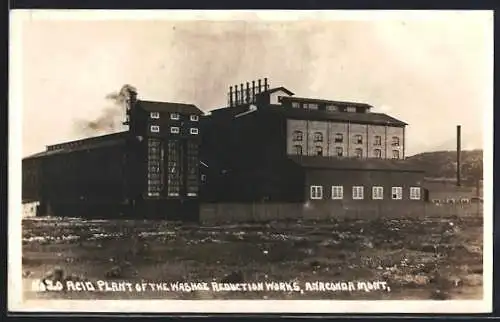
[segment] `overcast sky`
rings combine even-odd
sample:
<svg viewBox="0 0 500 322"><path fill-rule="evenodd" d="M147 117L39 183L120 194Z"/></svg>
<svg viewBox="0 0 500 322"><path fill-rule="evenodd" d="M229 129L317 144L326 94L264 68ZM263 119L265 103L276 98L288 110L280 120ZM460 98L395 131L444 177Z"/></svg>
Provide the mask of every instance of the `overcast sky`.
<svg viewBox="0 0 500 322"><path fill-rule="evenodd" d="M193 103L206 111L226 105L228 86L268 76L271 86L284 86L300 96L338 100L349 100L373 104L375 112L385 112L408 123L407 136L407 155L430 150L455 149L455 125L462 124L464 149L482 148L482 127L484 108L492 108L493 43L492 16L464 12L435 15L433 19L418 19L399 14L390 19L366 20L328 20L260 21L255 19L234 21L110 20L106 21L60 20L32 17L22 23L21 63L23 156L43 150L46 145L80 138L89 134L79 128L82 121L98 118L111 104L105 97L127 83L136 87L141 99Z"/></svg>

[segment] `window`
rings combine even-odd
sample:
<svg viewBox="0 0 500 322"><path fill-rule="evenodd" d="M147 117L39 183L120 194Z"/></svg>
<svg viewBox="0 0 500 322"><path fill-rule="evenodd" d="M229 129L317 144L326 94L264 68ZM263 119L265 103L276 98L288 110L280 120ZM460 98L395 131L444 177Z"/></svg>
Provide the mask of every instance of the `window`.
<svg viewBox="0 0 500 322"><path fill-rule="evenodd" d="M180 131L179 127L171 127L170 130L170 132L174 134L178 134Z"/></svg>
<svg viewBox="0 0 500 322"><path fill-rule="evenodd" d="M205 174L201 174L201 182L206 182L206 175Z"/></svg>
<svg viewBox="0 0 500 322"><path fill-rule="evenodd" d="M159 133L160 131L160 127L157 125L151 125L150 129L151 131L151 132L155 133Z"/></svg>
<svg viewBox="0 0 500 322"><path fill-rule="evenodd" d="M343 199L343 187L341 186L332 186L332 199Z"/></svg>
<svg viewBox="0 0 500 322"><path fill-rule="evenodd" d="M364 187L362 186L354 186L352 189L352 198L357 200L364 199Z"/></svg>
<svg viewBox="0 0 500 322"><path fill-rule="evenodd" d="M337 147L335 148L336 154L337 156L342 157L343 155L343 148L341 147Z"/></svg>
<svg viewBox="0 0 500 322"><path fill-rule="evenodd" d="M190 117L190 121L197 122L199 120L199 116L197 115L191 115Z"/></svg>
<svg viewBox="0 0 500 322"><path fill-rule="evenodd" d="M401 200L402 198L402 187L392 187L392 192L391 190L392 198L392 199L397 200Z"/></svg>
<svg viewBox="0 0 500 322"><path fill-rule="evenodd" d="M400 157L399 151L397 150L393 150L392 153L392 158L395 159L399 159Z"/></svg>
<svg viewBox="0 0 500 322"><path fill-rule="evenodd" d="M378 135L374 137L374 145L379 146L381 145L381 136L378 136Z"/></svg>
<svg viewBox="0 0 500 322"><path fill-rule="evenodd" d="M372 199L376 200L380 200L383 199L383 187L379 186L376 186L372 187Z"/></svg>
<svg viewBox="0 0 500 322"><path fill-rule="evenodd" d="M362 144L363 142L363 140L362 135L358 135L360 134L356 135L355 134L354 141L357 144Z"/></svg>
<svg viewBox="0 0 500 322"><path fill-rule="evenodd" d="M374 149L374 157L377 158L381 158L381 150L379 149Z"/></svg>
<svg viewBox="0 0 500 322"><path fill-rule="evenodd" d="M292 102L292 107L295 108L300 108L301 107L299 102Z"/></svg>
<svg viewBox="0 0 500 322"><path fill-rule="evenodd" d="M323 147L321 146L317 146L315 147L316 155L318 156L322 156L323 154Z"/></svg>
<svg viewBox="0 0 500 322"><path fill-rule="evenodd" d="M311 186L310 189L310 198L313 199L322 199L323 197L323 187L321 186Z"/></svg>
<svg viewBox="0 0 500 322"><path fill-rule="evenodd" d="M303 150L301 145L294 145L293 150L295 155L301 155L303 154Z"/></svg>
<svg viewBox="0 0 500 322"><path fill-rule="evenodd" d="M198 128L190 128L190 134L195 135L199 134L198 133Z"/></svg>
<svg viewBox="0 0 500 322"><path fill-rule="evenodd" d="M347 112L356 112L356 107L348 106L346 109Z"/></svg>
<svg viewBox="0 0 500 322"><path fill-rule="evenodd" d="M415 200L419 200L421 199L421 195L420 194L421 190L420 187L410 187L410 199Z"/></svg>
<svg viewBox="0 0 500 322"><path fill-rule="evenodd" d="M334 142L337 143L342 143L343 141L343 134L341 133L336 133L335 135Z"/></svg>
<svg viewBox="0 0 500 322"><path fill-rule="evenodd" d="M318 104L312 103L304 103L304 108L306 109L310 109L317 110L318 108Z"/></svg>
<svg viewBox="0 0 500 322"><path fill-rule="evenodd" d="M159 119L160 117L160 116L159 112L151 112L150 114L150 118L153 119Z"/></svg>
<svg viewBox="0 0 500 322"><path fill-rule="evenodd" d="M180 119L180 115L177 113L171 113L170 115L170 119L173 120L178 120Z"/></svg>
<svg viewBox="0 0 500 322"><path fill-rule="evenodd" d="M323 142L323 134L320 132L315 132L314 135L314 142Z"/></svg>
<svg viewBox="0 0 500 322"><path fill-rule="evenodd" d="M400 145L400 141L399 137L395 136L393 136L392 139L392 146L398 146Z"/></svg>
<svg viewBox="0 0 500 322"><path fill-rule="evenodd" d="M362 158L363 154L363 150L360 148L356 148L355 151L355 157L358 158Z"/></svg>
<svg viewBox="0 0 500 322"><path fill-rule="evenodd" d="M329 111L333 111L331 112L335 111L338 111L338 107L334 105L326 105L326 110Z"/></svg>
<svg viewBox="0 0 500 322"><path fill-rule="evenodd" d="M303 132L301 131L294 131L292 135L292 140L295 141L302 141L303 139Z"/></svg>

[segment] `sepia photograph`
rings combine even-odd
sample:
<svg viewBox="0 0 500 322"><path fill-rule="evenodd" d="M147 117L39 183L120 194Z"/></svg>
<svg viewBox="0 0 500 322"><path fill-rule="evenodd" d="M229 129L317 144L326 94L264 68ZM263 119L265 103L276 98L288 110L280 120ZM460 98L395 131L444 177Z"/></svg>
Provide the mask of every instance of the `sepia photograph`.
<svg viewBox="0 0 500 322"><path fill-rule="evenodd" d="M475 313L492 311L493 151L493 11L320 11L46 10L12 10L10 16L9 131L9 310L58 312L337 313Z"/></svg>

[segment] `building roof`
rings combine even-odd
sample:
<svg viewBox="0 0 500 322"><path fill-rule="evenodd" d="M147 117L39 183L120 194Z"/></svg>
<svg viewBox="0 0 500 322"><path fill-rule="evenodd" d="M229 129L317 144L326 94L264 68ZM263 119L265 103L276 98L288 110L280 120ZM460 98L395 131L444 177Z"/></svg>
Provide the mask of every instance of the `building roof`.
<svg viewBox="0 0 500 322"><path fill-rule="evenodd" d="M259 93L256 93L256 95L267 94L271 94L278 91L283 91L289 95L294 95L294 93L284 87L280 86L282 87L279 87L271 88Z"/></svg>
<svg viewBox="0 0 500 322"><path fill-rule="evenodd" d="M45 151L30 155L22 159L24 160L33 159L42 157L62 154L93 149L115 146L121 145L125 144L126 140L126 136L124 134L129 132L121 132L108 135L101 136L89 138L87 139L79 140L52 145L50 150Z"/></svg>
<svg viewBox="0 0 500 322"><path fill-rule="evenodd" d="M331 120L343 122L370 124L404 126L408 124L383 113L370 113L336 112L330 111L316 110L292 108L277 106L271 106L266 109L272 112L281 114L288 118L308 120Z"/></svg>
<svg viewBox="0 0 500 322"><path fill-rule="evenodd" d="M377 159L338 158L336 157L314 156L290 156L289 159L300 166L306 168L326 169L349 170L360 170L383 171L419 172L424 172L424 170L413 165L405 160Z"/></svg>
<svg viewBox="0 0 500 322"><path fill-rule="evenodd" d="M176 103L170 102L166 102L148 101L140 100L136 102L143 110L150 111L161 112L161 111L177 113L186 114L192 114L201 115L204 113L199 108L192 104Z"/></svg>
<svg viewBox="0 0 500 322"><path fill-rule="evenodd" d="M283 100L296 101L307 102L311 102L327 104L342 106L351 106L368 108L368 109L373 107L372 105L365 103L356 102L344 101L331 100L312 98L299 97L293 96L295 97L284 97Z"/></svg>

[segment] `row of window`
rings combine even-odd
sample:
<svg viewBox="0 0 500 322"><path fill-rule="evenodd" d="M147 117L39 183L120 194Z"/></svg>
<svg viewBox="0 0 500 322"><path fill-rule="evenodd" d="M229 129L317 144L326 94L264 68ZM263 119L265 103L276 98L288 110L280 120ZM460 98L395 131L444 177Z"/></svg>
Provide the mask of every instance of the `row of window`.
<svg viewBox="0 0 500 322"><path fill-rule="evenodd" d="M293 151L295 155L303 155L303 147L300 145L294 145L293 147ZM314 155L321 156L323 156L323 147L321 146L315 146L314 149ZM335 155L339 157L345 156L344 155L344 151L343 147L335 147ZM354 156L358 158L362 158L363 154L363 149L357 147L354 151ZM382 158L382 150L378 149L374 149L373 152L373 157L376 158ZM392 158L395 159L400 159L400 151L398 150L392 150Z"/></svg>
<svg viewBox="0 0 500 322"><path fill-rule="evenodd" d="M319 109L319 105L315 103L308 103L292 102L292 107L295 108L302 108L306 109L317 110ZM335 112L341 110L341 108L335 105L328 104L324 106L327 111ZM353 106L349 106L344 109L347 112L357 112L357 108Z"/></svg>
<svg viewBox="0 0 500 322"><path fill-rule="evenodd" d="M292 140L296 142L297 141L303 141L303 131L295 130L292 135ZM314 132L313 137L313 142L322 142L324 141L323 137L323 133L319 132ZM344 138L342 133L336 133L334 139L334 143L343 143ZM363 144L363 136L358 134L359 135L354 135L354 143L359 144ZM400 138L396 136L393 136L391 146L400 146ZM378 136L374 136L374 141L373 145L382 145L382 137L377 135Z"/></svg>
<svg viewBox="0 0 500 322"><path fill-rule="evenodd" d="M158 112L150 112L150 118L153 119L160 119L160 113ZM178 113L170 113L170 119L173 120L179 120L180 118L180 114ZM199 120L199 116L197 115L190 115L190 121L196 122Z"/></svg>
<svg viewBox="0 0 500 322"><path fill-rule="evenodd" d="M310 186L310 198L316 200L323 199L323 186ZM344 198L344 191L343 186L332 186L331 191L331 198L335 200L339 200ZM365 187L361 186L352 186L352 200L359 200L364 199L364 191ZM384 187L380 186L373 186L372 189L372 200L380 200L384 199ZM396 200L401 200L403 196L403 187L391 187L391 199ZM415 200L420 200L420 187L410 187L409 194L410 199Z"/></svg>
<svg viewBox="0 0 500 322"><path fill-rule="evenodd" d="M156 125L151 125L150 129L152 133L159 133L160 131L160 126ZM179 134L180 132L180 128L178 127L170 127L170 133L175 134ZM195 135L196 135L199 133L198 128L190 128L190 134Z"/></svg>

